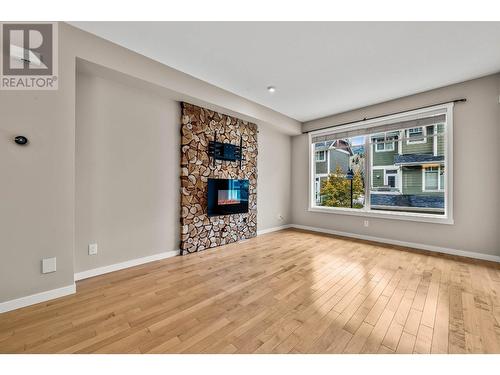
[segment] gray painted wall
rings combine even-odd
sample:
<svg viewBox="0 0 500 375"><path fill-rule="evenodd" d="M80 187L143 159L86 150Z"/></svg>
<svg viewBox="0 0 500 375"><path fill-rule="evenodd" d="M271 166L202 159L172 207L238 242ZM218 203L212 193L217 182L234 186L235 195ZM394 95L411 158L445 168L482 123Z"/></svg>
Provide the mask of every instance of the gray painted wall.
<svg viewBox="0 0 500 375"><path fill-rule="evenodd" d="M257 104L237 96L106 41L62 23L59 28L59 90L51 92L16 92L0 91L0 177L0 236L2 240L0 270L0 302L73 284L73 272L92 265L75 265L75 128L76 58L84 59L153 84L168 92L171 99L187 101L256 122L264 135L263 125L274 126L290 134L294 133L297 122ZM278 211L286 212L283 202L292 206L291 218L287 222L384 237L499 255L499 191L500 172L498 165L500 110L498 100L500 81L498 75L472 81L307 123L304 129L388 113L465 96L469 102L455 106L455 226L370 219L370 228L362 228L363 218L307 212L308 167L307 136L293 137L292 146L291 199L287 202L286 191L282 202L269 210L269 217L262 209L280 196L272 182L266 197L259 191L259 222L275 227ZM262 136L262 155L271 155L278 160L275 166L270 159L259 163L259 185L266 186L265 177L287 182L286 159L272 148L274 143ZM42 257L57 256L57 273L42 275L40 262ZM12 137L20 134L27 135L31 141L29 146L22 148L13 144ZM470 141L479 137L483 152L479 153ZM276 144L281 144L285 156L288 142L284 135ZM472 172L482 177L480 183L468 177ZM166 244L167 239L161 238L157 243Z"/></svg>
<svg viewBox="0 0 500 375"><path fill-rule="evenodd" d="M180 103L147 89L86 73L79 73L77 77L76 114L76 160L75 273L179 248L179 181ZM290 167L291 137L262 125L259 129L258 192L258 231L289 223L290 215L289 211L291 171ZM98 243L98 255L88 256L88 245L91 241Z"/></svg>
<svg viewBox="0 0 500 375"><path fill-rule="evenodd" d="M87 74L77 74L76 99L76 158L75 273L179 248L179 148L180 104L170 99L159 96L149 91ZM98 243L98 255L88 256L88 245L91 241Z"/></svg>
<svg viewBox="0 0 500 375"><path fill-rule="evenodd" d="M274 127L287 134L298 133L300 123L283 115L121 47L60 22L59 27L59 90L40 92L33 91L17 92L0 91L0 112L2 116L0 123L0 230L2 263L0 261L0 302L6 301L74 284L74 270L81 270L101 263L75 264L75 174L76 62L78 58L113 70L121 74L130 76L154 86L176 101L186 101L257 123L261 127ZM57 256L57 272L43 275L41 271L41 258ZM28 136L31 141L29 146L22 148L13 144L12 137L21 134ZM168 240L162 237L149 244L167 245ZM166 249L156 248L144 250L159 252ZM122 253L115 259L125 259ZM130 110L124 106L120 109L124 111Z"/></svg>
<svg viewBox="0 0 500 375"><path fill-rule="evenodd" d="M454 225L435 224L370 218L370 224L368 228L363 227L364 217L308 212L308 139L306 135L293 137L292 156L293 173L292 180L292 222L297 224L397 240L494 255L500 255L500 197L499 193L500 179L499 156L498 151L500 147L500 75L497 74L431 91L310 122L304 124L304 130L310 130L324 126L386 114L463 97L467 98L467 102L455 105L454 113ZM471 175L479 177L471 179Z"/></svg>
<svg viewBox="0 0 500 375"><path fill-rule="evenodd" d="M257 209L257 224L258 230L262 230L279 226L291 223L291 209L290 205L291 195L291 180L292 176L291 155L291 137L264 126L260 126L258 130L258 156Z"/></svg>

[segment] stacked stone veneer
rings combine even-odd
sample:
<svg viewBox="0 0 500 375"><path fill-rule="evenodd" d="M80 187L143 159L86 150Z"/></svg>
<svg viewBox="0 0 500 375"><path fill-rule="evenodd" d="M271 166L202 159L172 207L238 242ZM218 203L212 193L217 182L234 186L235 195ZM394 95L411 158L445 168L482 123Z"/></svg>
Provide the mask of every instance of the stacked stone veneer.
<svg viewBox="0 0 500 375"><path fill-rule="evenodd" d="M402 207L431 208L437 208L444 209L444 192L439 194L430 195L424 195L416 194L412 195L386 194L371 194L370 199L371 205L395 206Z"/></svg>
<svg viewBox="0 0 500 375"><path fill-rule="evenodd" d="M257 222L257 125L229 116L186 103L182 103L181 136L181 254L186 254L256 236ZM249 179L249 213L239 214L211 217L207 217L207 206L208 178L237 179ZM241 169L239 162L234 162L217 160L214 167L213 160L208 153L209 141L213 140L217 130L217 141L239 145L241 134L243 141L243 155L244 159Z"/></svg>

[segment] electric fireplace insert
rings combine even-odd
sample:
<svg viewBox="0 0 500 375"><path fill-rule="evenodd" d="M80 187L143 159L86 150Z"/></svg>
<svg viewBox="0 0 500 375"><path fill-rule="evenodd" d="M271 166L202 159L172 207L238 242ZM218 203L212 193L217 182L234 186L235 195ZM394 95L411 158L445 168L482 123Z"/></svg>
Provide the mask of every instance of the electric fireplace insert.
<svg viewBox="0 0 500 375"><path fill-rule="evenodd" d="M226 179L208 179L208 216L215 216L242 213L248 213L248 208L249 184L248 180Z"/></svg>

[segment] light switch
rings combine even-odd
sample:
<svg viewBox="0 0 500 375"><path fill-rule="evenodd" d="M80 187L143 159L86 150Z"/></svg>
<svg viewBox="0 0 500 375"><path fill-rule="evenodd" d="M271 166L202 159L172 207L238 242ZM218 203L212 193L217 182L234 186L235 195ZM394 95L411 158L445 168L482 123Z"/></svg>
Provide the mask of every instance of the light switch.
<svg viewBox="0 0 500 375"><path fill-rule="evenodd" d="M56 257L52 257L54 258L48 258L42 259L42 272L43 274L55 272L56 270Z"/></svg>

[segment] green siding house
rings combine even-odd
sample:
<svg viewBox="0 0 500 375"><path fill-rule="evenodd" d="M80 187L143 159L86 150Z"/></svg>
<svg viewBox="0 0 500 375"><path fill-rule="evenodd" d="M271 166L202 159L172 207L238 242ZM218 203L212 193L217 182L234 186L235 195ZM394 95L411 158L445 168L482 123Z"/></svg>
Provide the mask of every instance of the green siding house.
<svg viewBox="0 0 500 375"><path fill-rule="evenodd" d="M372 149L371 172L371 192L370 196L372 208L381 208L400 206L418 212L425 211L435 213L444 213L445 168L444 159L445 145L443 124L436 124L375 135L371 136Z"/></svg>

